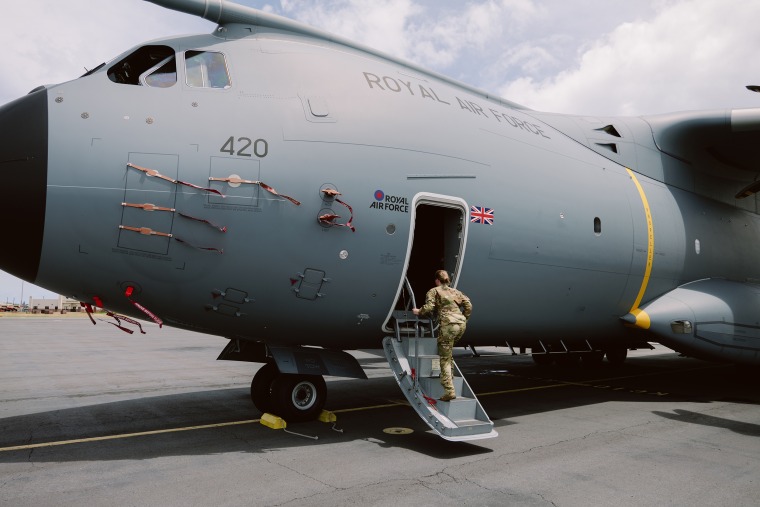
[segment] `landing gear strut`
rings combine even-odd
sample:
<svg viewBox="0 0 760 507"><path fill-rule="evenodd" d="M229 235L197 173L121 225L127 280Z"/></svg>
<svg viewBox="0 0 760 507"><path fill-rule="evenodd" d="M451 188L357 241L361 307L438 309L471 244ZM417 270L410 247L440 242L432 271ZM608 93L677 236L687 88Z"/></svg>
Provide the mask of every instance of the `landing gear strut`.
<svg viewBox="0 0 760 507"><path fill-rule="evenodd" d="M286 374L279 372L275 363L266 363L254 376L251 387L251 398L258 411L274 413L287 421L298 422L312 420L319 416L326 402L326 384L324 378L320 375Z"/></svg>

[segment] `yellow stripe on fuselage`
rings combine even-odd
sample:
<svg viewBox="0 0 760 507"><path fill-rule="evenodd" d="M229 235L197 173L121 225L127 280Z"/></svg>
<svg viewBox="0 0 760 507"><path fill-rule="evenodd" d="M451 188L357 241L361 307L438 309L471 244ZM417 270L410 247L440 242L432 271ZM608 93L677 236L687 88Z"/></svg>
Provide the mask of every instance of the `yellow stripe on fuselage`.
<svg viewBox="0 0 760 507"><path fill-rule="evenodd" d="M629 312L633 313L637 310L642 300L650 279L654 256L654 232L652 216L649 204L645 193L634 172L630 169L626 168L639 193L641 199L645 214L647 226L647 237L648 241L647 250L647 258L645 271L641 286L637 296Z"/></svg>

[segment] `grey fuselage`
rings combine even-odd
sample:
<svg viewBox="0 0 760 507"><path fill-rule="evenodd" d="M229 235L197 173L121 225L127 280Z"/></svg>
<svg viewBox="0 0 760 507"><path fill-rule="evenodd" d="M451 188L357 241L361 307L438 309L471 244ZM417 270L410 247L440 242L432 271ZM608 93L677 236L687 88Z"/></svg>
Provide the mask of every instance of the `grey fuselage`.
<svg viewBox="0 0 760 507"><path fill-rule="evenodd" d="M416 206L423 201L461 212L460 249L452 258L430 263L422 277L432 288L434 271L444 266L454 272L455 286L469 296L475 308L466 333L467 343L532 347L540 339L632 345L645 338L643 330L626 327L620 317L687 282L712 277L741 281L760 279L757 213L664 182L662 156L640 119L621 120L631 157L621 161L578 140L585 135L564 131L570 120L518 108L361 50L278 30L230 24L214 34L153 41L145 45L170 47L176 54L176 84L165 87L118 83L109 78L109 69L132 50L85 77L35 92L46 105L48 145L44 223L38 270L16 273L52 290L87 302L100 301L112 311L143 317L130 298L170 325L233 338L285 345L312 345L339 349L376 348L388 332L387 319L403 289L412 243L427 240L415 223ZM189 86L185 61L190 50L223 53L231 84L223 88ZM128 163L157 171L168 178L219 190L224 196L149 176ZM298 206L254 183L232 184L208 179L234 177L263 184L302 203ZM148 203L177 210L166 212L125 207L123 203ZM119 226L150 228L174 237L145 235ZM226 231L180 216L178 212L226 227ZM325 188L336 189L347 206L321 192ZM488 220L471 215L472 207L493 213ZM331 223L318 220L328 212L340 216Z"/></svg>

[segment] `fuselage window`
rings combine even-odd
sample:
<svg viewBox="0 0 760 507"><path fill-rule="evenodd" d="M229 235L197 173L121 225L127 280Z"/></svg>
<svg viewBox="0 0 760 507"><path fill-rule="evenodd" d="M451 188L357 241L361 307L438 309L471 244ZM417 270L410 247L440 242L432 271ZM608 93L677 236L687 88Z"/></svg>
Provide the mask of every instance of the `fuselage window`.
<svg viewBox="0 0 760 507"><path fill-rule="evenodd" d="M224 54L217 52L195 51L188 51L185 53L186 67L187 83L189 87L208 88L225 89L230 87L231 83Z"/></svg>
<svg viewBox="0 0 760 507"><path fill-rule="evenodd" d="M138 49L109 68L108 73L109 79L115 83L133 85L142 85L140 78L143 74L157 66L163 68L174 59L174 51L171 47L160 45L153 46L145 46ZM171 85L164 80L163 88ZM174 79L176 83L176 64L171 63L175 66Z"/></svg>
<svg viewBox="0 0 760 507"><path fill-rule="evenodd" d="M594 232L597 236L601 235L602 229L601 219L599 217L595 217L594 220Z"/></svg>

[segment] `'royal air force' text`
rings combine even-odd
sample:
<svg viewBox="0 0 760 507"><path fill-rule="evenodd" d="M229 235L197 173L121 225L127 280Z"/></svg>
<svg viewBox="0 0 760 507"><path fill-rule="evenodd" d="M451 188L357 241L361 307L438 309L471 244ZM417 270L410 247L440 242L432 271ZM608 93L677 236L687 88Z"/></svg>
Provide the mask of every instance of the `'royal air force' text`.
<svg viewBox="0 0 760 507"><path fill-rule="evenodd" d="M550 136L545 133L542 126L524 120L512 115L490 108L486 109L477 103L456 96L452 99L448 97L442 97L431 87L388 76L381 76L368 72L363 72L364 76L370 89L379 91L406 94L428 100L451 107L458 105L460 109L484 118L494 119L498 122L550 140Z"/></svg>

